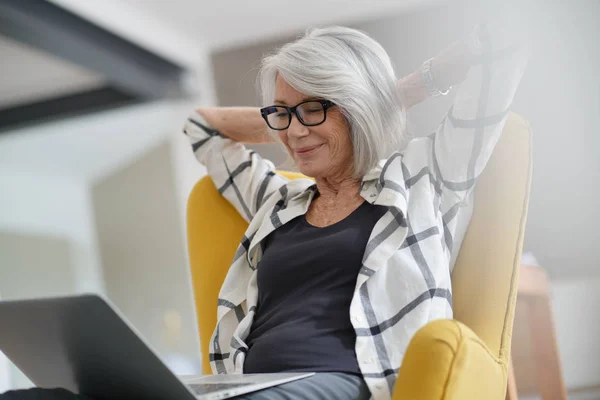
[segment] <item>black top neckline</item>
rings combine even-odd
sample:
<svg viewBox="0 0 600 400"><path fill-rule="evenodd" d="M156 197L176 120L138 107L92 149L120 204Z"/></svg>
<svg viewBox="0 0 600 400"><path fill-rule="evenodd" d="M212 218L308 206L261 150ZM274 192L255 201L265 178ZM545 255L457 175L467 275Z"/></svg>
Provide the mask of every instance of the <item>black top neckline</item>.
<svg viewBox="0 0 600 400"><path fill-rule="evenodd" d="M306 218L306 214L302 215L301 222L306 226L310 228L321 230L331 228L337 227L347 221L351 220L354 215L361 209L365 207L365 205L369 203L365 200L354 210L347 216L341 220L330 225L328 225L324 227L318 227L313 225L308 222Z"/></svg>

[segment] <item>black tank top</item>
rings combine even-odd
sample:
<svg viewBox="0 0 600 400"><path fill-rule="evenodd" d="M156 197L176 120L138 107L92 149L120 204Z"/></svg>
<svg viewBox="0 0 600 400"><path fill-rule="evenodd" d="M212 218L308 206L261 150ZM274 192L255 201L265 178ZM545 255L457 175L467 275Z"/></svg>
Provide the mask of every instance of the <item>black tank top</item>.
<svg viewBox="0 0 600 400"><path fill-rule="evenodd" d="M257 269L258 299L257 313L246 342L249 346L244 365L244 373L293 372L309 371L318 372L343 372L361 375L355 353L356 336L350 321L349 310L367 241L376 222L387 211L387 207L372 205L365 201L345 219L327 227L320 228L310 225L303 214L274 231L265 239L263 256Z"/></svg>

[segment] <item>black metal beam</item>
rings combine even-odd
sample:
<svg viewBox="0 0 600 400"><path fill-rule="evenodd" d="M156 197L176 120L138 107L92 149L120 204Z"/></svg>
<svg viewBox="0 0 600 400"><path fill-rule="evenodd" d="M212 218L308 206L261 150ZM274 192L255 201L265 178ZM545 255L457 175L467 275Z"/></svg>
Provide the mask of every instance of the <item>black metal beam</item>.
<svg viewBox="0 0 600 400"><path fill-rule="evenodd" d="M111 86L126 94L148 100L163 98L179 98L185 95L181 77L183 68L120 37L58 6L43 0L0 0L0 33L35 47L96 72L107 78Z"/></svg>
<svg viewBox="0 0 600 400"><path fill-rule="evenodd" d="M117 89L109 87L104 87L96 89L29 104L16 106L0 110L0 133L16 128L56 119L81 115L87 113L99 111L125 105L133 104L141 100Z"/></svg>

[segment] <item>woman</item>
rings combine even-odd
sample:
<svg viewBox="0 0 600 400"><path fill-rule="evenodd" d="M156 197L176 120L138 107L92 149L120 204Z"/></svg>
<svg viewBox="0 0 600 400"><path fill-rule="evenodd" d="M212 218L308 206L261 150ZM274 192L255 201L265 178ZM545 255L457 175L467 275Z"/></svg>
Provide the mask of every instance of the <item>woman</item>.
<svg viewBox="0 0 600 400"><path fill-rule="evenodd" d="M471 215L474 183L485 165L502 130L509 107L525 67L524 49L500 43L504 36L490 34L486 26L479 26L469 38L456 43L413 73L397 82L388 56L379 44L359 31L338 27L313 30L264 60L260 76L266 108L201 108L192 114L183 128L199 161L206 166L218 189L250 223L219 294L217 325L209 348L213 373L315 371L315 376L243 396L252 400L334 400L389 399L408 343L417 329L437 318L452 318L450 274ZM408 141L404 136L404 110L430 97L440 95L461 82L452 107L433 135ZM239 142L254 143L279 141L302 173L315 179L287 180L274 172L274 165L246 148ZM5 394L18 398L72 398L68 391L34 390Z"/></svg>
<svg viewBox="0 0 600 400"><path fill-rule="evenodd" d="M380 45L360 31L339 27L315 29L265 59L259 76L266 108L200 108L191 115L184 128L198 160L205 165L217 188L250 223L219 294L218 323L209 347L213 373L317 371L313 377L244 396L248 399L389 399L404 353L413 334L431 320L452 317L451 271L471 215L474 183L487 161L500 134L525 64L523 50L500 44L485 26L479 26L469 38L458 42L405 78L397 82L388 56ZM431 96L439 95L462 82L454 104L434 134L405 142L403 110ZM274 165L239 143L280 142L304 175L314 178L289 181L274 172Z"/></svg>

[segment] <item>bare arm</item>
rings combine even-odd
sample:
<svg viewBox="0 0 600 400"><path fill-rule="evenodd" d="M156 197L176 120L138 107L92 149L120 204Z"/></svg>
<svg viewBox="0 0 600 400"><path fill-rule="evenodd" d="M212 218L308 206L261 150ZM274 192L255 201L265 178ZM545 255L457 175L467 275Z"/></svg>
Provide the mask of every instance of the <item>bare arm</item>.
<svg viewBox="0 0 600 400"><path fill-rule="evenodd" d="M260 113L259 108L253 107L211 107L209 108L200 108L196 110L205 120L211 126L225 136L237 142L246 143L274 143L275 141L269 134L267 126Z"/></svg>

